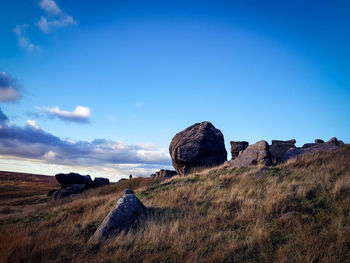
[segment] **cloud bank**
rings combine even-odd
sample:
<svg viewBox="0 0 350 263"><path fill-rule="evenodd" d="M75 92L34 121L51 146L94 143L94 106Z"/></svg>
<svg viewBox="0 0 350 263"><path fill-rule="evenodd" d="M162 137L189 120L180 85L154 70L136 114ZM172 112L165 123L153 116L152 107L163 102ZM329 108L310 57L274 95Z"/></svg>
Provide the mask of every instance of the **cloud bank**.
<svg viewBox="0 0 350 263"><path fill-rule="evenodd" d="M41 0L39 3L40 8L45 11L50 18L49 18L42 16L38 22L36 22L36 24L39 28L39 29L45 33L49 33L53 27L54 28L67 27L67 26L77 24L73 17L63 12L58 6L55 1L51 0Z"/></svg>
<svg viewBox="0 0 350 263"><path fill-rule="evenodd" d="M22 127L14 125L8 125L8 117L0 110L0 122L2 119L2 125L0 125L0 156L20 158L21 159L29 159L45 163L70 166L88 167L95 166L103 167L112 171L124 168L129 171L136 169L141 173L145 175L156 168L167 166L171 164L169 155L167 149L163 149L152 147L148 144L128 145L117 141L102 139L95 139L91 141L79 141L65 140L44 131L33 120L28 120L26 126Z"/></svg>
<svg viewBox="0 0 350 263"><path fill-rule="evenodd" d="M20 94L19 91L20 87L18 83L8 74L5 72L0 72L0 102L12 102L16 101L20 98Z"/></svg>
<svg viewBox="0 0 350 263"><path fill-rule="evenodd" d="M62 110L58 107L48 108L44 107L44 108L39 107L35 108L39 111L46 113L49 118L58 118L64 121L71 122L76 122L85 123L89 121L90 115L91 110L87 107L77 106L74 111L70 112L65 110Z"/></svg>

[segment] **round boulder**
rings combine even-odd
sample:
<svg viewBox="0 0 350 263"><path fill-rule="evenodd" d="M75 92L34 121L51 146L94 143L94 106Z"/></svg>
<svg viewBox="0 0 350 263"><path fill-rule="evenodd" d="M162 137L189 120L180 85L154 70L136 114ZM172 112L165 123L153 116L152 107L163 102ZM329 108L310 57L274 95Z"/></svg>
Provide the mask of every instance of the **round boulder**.
<svg viewBox="0 0 350 263"><path fill-rule="evenodd" d="M225 147L223 134L209 122L203 122L195 124L176 134L172 140L169 149L170 154L172 159L172 163L176 171L180 175L184 175L189 173L193 168L200 167L208 167L220 165L227 160L227 153Z"/></svg>

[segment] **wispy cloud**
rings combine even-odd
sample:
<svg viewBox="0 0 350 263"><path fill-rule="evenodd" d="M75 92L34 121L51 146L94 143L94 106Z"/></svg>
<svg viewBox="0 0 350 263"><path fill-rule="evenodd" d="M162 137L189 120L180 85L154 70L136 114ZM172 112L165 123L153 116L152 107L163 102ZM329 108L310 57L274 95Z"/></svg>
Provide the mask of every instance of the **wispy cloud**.
<svg viewBox="0 0 350 263"><path fill-rule="evenodd" d="M67 27L67 26L77 24L73 17L63 12L58 6L55 1L51 0L42 0L39 2L39 6L47 13L47 15L51 17L49 18L42 16L38 22L36 22L36 24L40 29L42 31L45 33L49 33L53 27L54 28Z"/></svg>
<svg viewBox="0 0 350 263"><path fill-rule="evenodd" d="M43 0L39 2L39 6L49 14L56 15L58 15L62 13L62 11L61 10L53 0Z"/></svg>
<svg viewBox="0 0 350 263"><path fill-rule="evenodd" d="M30 25L24 24L21 25L17 24L13 31L16 35L17 36L18 44L21 47L32 51L39 50L39 47L33 44L30 40L27 33L27 30L29 26Z"/></svg>
<svg viewBox="0 0 350 263"><path fill-rule="evenodd" d="M8 73L4 72L0 72L0 102L12 102L16 101L20 98L20 94L19 91L20 87L16 80L11 77Z"/></svg>
<svg viewBox="0 0 350 263"><path fill-rule="evenodd" d="M90 115L91 110L87 107L77 106L74 111L70 112L71 111L62 110L58 107L49 108L45 107L41 108L42 107L36 107L37 110L43 112L47 114L49 118L58 118L65 121L72 122L76 122L85 123L89 121Z"/></svg>
<svg viewBox="0 0 350 263"><path fill-rule="evenodd" d="M125 166L130 170L131 167L137 168L139 172L144 171L143 174L152 170L156 167L170 166L170 157L167 149L157 148L149 144L127 145L121 142L103 139L95 139L91 141L74 141L62 139L41 129L34 121L28 120L25 127L4 124L0 126L0 156L11 157L35 160L47 163L62 165L86 167L93 166L103 166L118 170ZM6 116L0 109L0 119L8 120Z"/></svg>

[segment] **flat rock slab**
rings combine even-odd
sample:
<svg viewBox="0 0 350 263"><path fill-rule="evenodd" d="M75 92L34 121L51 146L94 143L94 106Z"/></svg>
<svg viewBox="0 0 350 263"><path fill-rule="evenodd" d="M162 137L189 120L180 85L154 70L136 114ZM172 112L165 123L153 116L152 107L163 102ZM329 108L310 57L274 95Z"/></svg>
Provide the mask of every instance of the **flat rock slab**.
<svg viewBox="0 0 350 263"><path fill-rule="evenodd" d="M119 199L116 205L103 221L89 241L94 242L102 241L107 239L118 234L123 231L128 231L132 225L146 215L147 211L146 207L144 206L134 194L132 190L126 189L123 198Z"/></svg>

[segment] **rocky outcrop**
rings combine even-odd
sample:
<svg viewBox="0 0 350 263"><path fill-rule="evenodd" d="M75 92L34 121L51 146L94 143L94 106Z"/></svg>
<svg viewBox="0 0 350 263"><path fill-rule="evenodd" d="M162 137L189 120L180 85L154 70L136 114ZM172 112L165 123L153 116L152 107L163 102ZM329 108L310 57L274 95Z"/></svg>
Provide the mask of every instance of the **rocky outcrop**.
<svg viewBox="0 0 350 263"><path fill-rule="evenodd" d="M269 152L270 152L272 164L277 164L281 162L285 153L290 149L292 149L296 148L295 145L296 141L295 139L291 139L291 140L284 141L278 140L272 140L272 143L270 147L269 148Z"/></svg>
<svg viewBox="0 0 350 263"><path fill-rule="evenodd" d="M90 188L95 187L100 187L109 184L109 178L97 177L92 181L90 175L81 175L77 173L72 173L66 174L60 173L55 175L56 179L61 186L61 189L55 189L48 191L48 196L51 196L51 199L55 200L66 197L70 197L81 193Z"/></svg>
<svg viewBox="0 0 350 263"><path fill-rule="evenodd" d="M324 143L318 142L320 143L309 143L305 144L300 148L289 149L283 156L282 161L286 161L290 159L294 158L298 156L310 153L319 152L321 151L326 152L338 149L341 144L335 137Z"/></svg>
<svg viewBox="0 0 350 263"><path fill-rule="evenodd" d="M54 192L51 196L52 199L55 200L60 199L66 197L70 197L74 196L83 192L87 189L87 186L84 184L74 184L65 188L60 189Z"/></svg>
<svg viewBox="0 0 350 263"><path fill-rule="evenodd" d="M95 177L93 182L93 186L95 187L99 187L104 186L109 184L110 182L108 178L99 177Z"/></svg>
<svg viewBox="0 0 350 263"><path fill-rule="evenodd" d="M239 153L243 151L249 146L249 142L243 141L232 141L230 142L231 148L231 154L232 158L231 160L235 159L239 154Z"/></svg>
<svg viewBox="0 0 350 263"><path fill-rule="evenodd" d="M234 160L230 161L231 165L237 167L249 166L254 165L271 165L271 158L269 150L269 144L265 141L261 140L261 141L249 146L237 156Z"/></svg>
<svg viewBox="0 0 350 263"><path fill-rule="evenodd" d="M177 171L169 170L162 169L160 170L155 173L150 175L150 177L155 178L170 178L178 174L175 172Z"/></svg>
<svg viewBox="0 0 350 263"><path fill-rule="evenodd" d="M134 194L132 190L126 189L123 198L119 199L116 205L103 221L101 225L97 229L89 241L92 242L96 242L105 240L113 236L117 235L123 231L129 231L130 227L139 221L142 217L146 216L147 210L145 207Z"/></svg>
<svg viewBox="0 0 350 263"><path fill-rule="evenodd" d="M65 188L72 185L77 184L84 184L88 186L92 186L93 184L91 177L88 175L81 175L78 173L72 173L66 174L60 173L55 175L56 179L62 188Z"/></svg>
<svg viewBox="0 0 350 263"><path fill-rule="evenodd" d="M223 134L209 122L203 122L201 123L197 123L176 134L172 140L169 149L170 154L172 159L172 163L176 171L180 175L184 175L189 173L191 169L198 167L207 167L219 165L223 163L227 160L227 153L225 147Z"/></svg>

